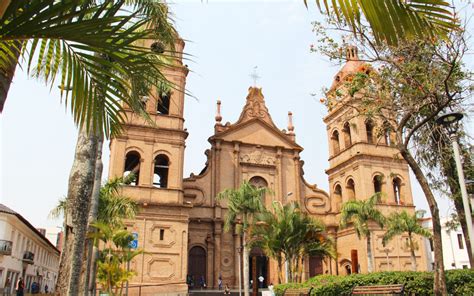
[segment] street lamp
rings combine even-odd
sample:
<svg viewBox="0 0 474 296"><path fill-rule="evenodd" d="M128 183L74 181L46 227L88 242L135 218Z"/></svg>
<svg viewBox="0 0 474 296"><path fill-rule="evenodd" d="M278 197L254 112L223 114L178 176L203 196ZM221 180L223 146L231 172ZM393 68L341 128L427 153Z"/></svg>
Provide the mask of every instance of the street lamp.
<svg viewBox="0 0 474 296"><path fill-rule="evenodd" d="M473 257L474 255L474 237L472 221L471 214L464 175L463 169L461 164L461 160L458 141L457 135L458 123L463 117L463 113L449 113L443 115L436 119L436 122L440 125L444 126L448 132L451 139L453 148L457 171L458 175L462 198L464 210L468 233L469 238L471 246L471 252Z"/></svg>

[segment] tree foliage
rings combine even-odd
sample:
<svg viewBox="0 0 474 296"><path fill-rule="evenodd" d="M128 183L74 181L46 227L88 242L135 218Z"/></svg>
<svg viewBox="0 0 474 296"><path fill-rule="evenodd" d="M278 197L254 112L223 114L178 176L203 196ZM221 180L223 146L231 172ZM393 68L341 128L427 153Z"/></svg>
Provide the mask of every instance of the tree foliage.
<svg viewBox="0 0 474 296"><path fill-rule="evenodd" d="M62 1L48 0L41 1L29 0L25 1L11 1L0 20L0 87L0 112L3 107L17 62L24 60L28 74L43 81L52 88L59 81L61 91L62 101L71 112L77 125L86 127L87 130L104 131L106 136L120 131L120 124L124 122L123 102L139 114L146 115L141 104L141 96L148 94L151 86L166 80L161 70L170 66L168 58L174 54L170 51L158 54L143 46L145 40L159 40L163 48L172 48L177 35L170 23L166 4L158 0L116 1L109 0L101 1L86 0L82 1L66 0Z"/></svg>
<svg viewBox="0 0 474 296"><path fill-rule="evenodd" d="M333 15L338 22L342 24L346 24L352 31L357 38L358 31L368 23L373 33L377 43L385 43L391 45L396 45L405 40L412 40L418 37L446 37L449 31L457 28L458 21L453 13L449 2L436 0L413 0L409 1L397 0L334 0L330 1L324 0L316 0L315 2L322 13L326 14ZM306 6L309 0L304 0Z"/></svg>
<svg viewBox="0 0 474 296"><path fill-rule="evenodd" d="M289 276L288 280L291 282L299 282L302 280L304 260L309 256L317 256L321 258L330 257L334 257L333 242L325 235L325 226L321 221L313 219L307 213L302 211L298 203L293 202L283 205L275 201L272 205L272 211L266 211L257 216L258 220L257 225L253 230L252 235L256 245L262 247L266 254L277 261L278 277L280 283L283 283L282 274L282 266L284 261L288 263Z"/></svg>

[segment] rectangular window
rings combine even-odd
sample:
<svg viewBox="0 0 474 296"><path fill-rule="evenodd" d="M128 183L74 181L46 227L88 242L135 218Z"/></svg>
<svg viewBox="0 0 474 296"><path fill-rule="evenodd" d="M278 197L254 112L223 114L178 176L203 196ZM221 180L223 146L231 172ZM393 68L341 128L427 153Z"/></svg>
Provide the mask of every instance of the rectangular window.
<svg viewBox="0 0 474 296"><path fill-rule="evenodd" d="M429 239L430 249L430 251L433 251L434 249L433 244L433 240L431 239Z"/></svg>
<svg viewBox="0 0 474 296"><path fill-rule="evenodd" d="M464 249L463 237L462 234L457 234L458 243L459 249Z"/></svg>
<svg viewBox="0 0 474 296"><path fill-rule="evenodd" d="M468 265L462 265L463 270L464 269L468 269Z"/></svg>
<svg viewBox="0 0 474 296"><path fill-rule="evenodd" d="M160 229L160 240L164 240L164 232L165 230L164 229Z"/></svg>

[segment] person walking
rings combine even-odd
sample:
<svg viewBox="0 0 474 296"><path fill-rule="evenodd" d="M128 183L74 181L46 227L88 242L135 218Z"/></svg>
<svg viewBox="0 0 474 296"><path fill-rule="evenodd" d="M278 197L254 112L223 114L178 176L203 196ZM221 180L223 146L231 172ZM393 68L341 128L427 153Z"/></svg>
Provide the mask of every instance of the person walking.
<svg viewBox="0 0 474 296"><path fill-rule="evenodd" d="M16 290L16 295L19 296L24 296L24 282L22 278L23 277L20 277L17 283L15 288Z"/></svg>
<svg viewBox="0 0 474 296"><path fill-rule="evenodd" d="M218 283L218 289L219 291L222 290L222 278L219 274Z"/></svg>
<svg viewBox="0 0 474 296"><path fill-rule="evenodd" d="M230 295L230 289L228 285L229 284L226 284L224 290L224 295Z"/></svg>

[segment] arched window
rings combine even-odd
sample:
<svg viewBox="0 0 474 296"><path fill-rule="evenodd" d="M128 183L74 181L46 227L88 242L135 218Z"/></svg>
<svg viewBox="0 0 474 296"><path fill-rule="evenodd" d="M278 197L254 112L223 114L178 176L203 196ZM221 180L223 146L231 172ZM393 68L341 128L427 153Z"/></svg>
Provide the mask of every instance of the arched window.
<svg viewBox="0 0 474 296"><path fill-rule="evenodd" d="M354 179L349 179L347 182L346 188L348 193L348 200L354 200L355 198L355 184L353 180Z"/></svg>
<svg viewBox="0 0 474 296"><path fill-rule="evenodd" d="M342 202L342 189L340 185L336 185L334 189L335 207L335 211L338 212L340 211Z"/></svg>
<svg viewBox="0 0 474 296"><path fill-rule="evenodd" d="M331 139L333 150L333 155L334 155L338 154L340 150L339 139L339 133L336 129L332 134Z"/></svg>
<svg viewBox="0 0 474 296"><path fill-rule="evenodd" d="M169 115L170 101L170 97L171 95L169 91L167 92L163 92L159 94L159 98L157 102L157 113L160 114L165 115Z"/></svg>
<svg viewBox="0 0 474 296"><path fill-rule="evenodd" d="M374 189L374 193L381 193L382 191L382 176L380 175L375 175L373 179Z"/></svg>
<svg viewBox="0 0 474 296"><path fill-rule="evenodd" d="M351 133L350 126L349 122L346 122L343 127L343 131L344 137L345 147L347 148L351 146L352 144Z"/></svg>
<svg viewBox="0 0 474 296"><path fill-rule="evenodd" d="M268 188L268 184L266 180L262 177L258 176L253 176L249 181L249 183L257 188L261 188L266 187ZM265 196L266 195L262 196L262 202L265 206Z"/></svg>
<svg viewBox="0 0 474 296"><path fill-rule="evenodd" d="M126 177L131 174L135 175L134 176L134 177L129 184L130 185L134 186L139 185L140 165L140 160L141 158L139 153L135 151L131 151L126 154L125 167L123 176Z"/></svg>
<svg viewBox="0 0 474 296"><path fill-rule="evenodd" d="M393 186L394 200L397 205L400 205L401 203L401 185L402 183L400 178L397 177L393 179Z"/></svg>
<svg viewBox="0 0 474 296"><path fill-rule="evenodd" d="M153 185L154 187L163 188L167 188L168 182L169 164L169 160L167 156L165 155L160 154L155 157L154 164L154 168Z"/></svg>
<svg viewBox="0 0 474 296"><path fill-rule="evenodd" d="M367 143L372 144L374 143L373 135L374 127L372 120L368 119L365 123L367 139Z"/></svg>

